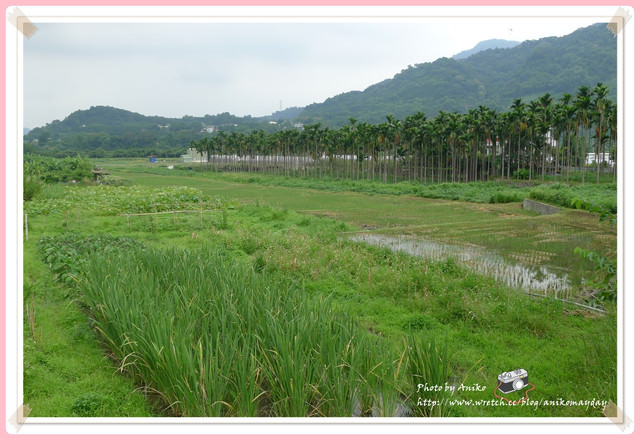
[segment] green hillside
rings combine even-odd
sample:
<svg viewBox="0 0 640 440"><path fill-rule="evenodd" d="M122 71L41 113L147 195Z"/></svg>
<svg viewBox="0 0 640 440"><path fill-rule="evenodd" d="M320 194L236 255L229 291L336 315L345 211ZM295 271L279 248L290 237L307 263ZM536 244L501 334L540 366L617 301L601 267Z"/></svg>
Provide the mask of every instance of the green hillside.
<svg viewBox="0 0 640 440"><path fill-rule="evenodd" d="M136 157L157 154L180 155L191 141L200 139L208 135L213 131L246 132L256 129L271 133L279 127L291 125L284 121L277 125L269 124L267 118L240 117L225 113L200 117L186 116L179 118L170 118L158 116L145 116L138 113L107 106L94 106L87 110L78 110L61 121L56 120L42 127L31 130L24 136L25 144L25 153L37 153L58 156L79 153L86 153L93 156Z"/></svg>
<svg viewBox="0 0 640 440"><path fill-rule="evenodd" d="M526 42L509 49L492 49L483 51L461 60L445 58L407 68L392 78L373 85L362 91L353 91L330 98L324 102L307 106L298 117L304 123L320 122L334 127L347 124L350 116L371 123L383 122L387 113L402 118L420 111L431 117L442 111L463 113L474 107L481 105L501 111L506 110L515 98L529 99L548 93L557 98L563 93L572 93L582 85L594 86L599 81L608 86L614 97L616 92L616 39L604 24L595 24L563 37L552 37Z"/></svg>

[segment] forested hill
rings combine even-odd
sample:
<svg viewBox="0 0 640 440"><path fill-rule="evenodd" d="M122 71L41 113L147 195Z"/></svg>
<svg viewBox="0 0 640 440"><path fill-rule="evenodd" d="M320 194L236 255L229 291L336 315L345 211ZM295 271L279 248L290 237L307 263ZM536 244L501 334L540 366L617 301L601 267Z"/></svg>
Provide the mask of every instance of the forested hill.
<svg viewBox="0 0 640 440"><path fill-rule="evenodd" d="M183 154L187 145L192 141L210 135L215 130L246 132L256 129L261 129L267 132L273 131L291 124L281 120L279 125L271 125L269 117L255 118L248 116L240 117L225 113L195 117L170 118L158 116L145 116L138 113L107 106L94 106L87 110L79 110L71 114L62 121L56 120L42 127L31 130L24 136L26 153L36 153L60 156L77 153L84 153L97 156L145 156L149 154L165 154L176 155Z"/></svg>
<svg viewBox="0 0 640 440"><path fill-rule="evenodd" d="M552 37L524 42L514 48L485 50L461 60L442 58L432 62L411 66L389 79L373 85L362 91L353 91L330 98L324 102L307 106L298 117L304 123L320 122L335 127L347 124L351 116L362 121L374 123L382 122L388 114L402 118L420 111L431 117L442 111L462 113L481 105L501 111L506 110L515 98L531 99L547 93L557 98L563 93L574 93L582 84L592 87L600 81L609 87L611 96L616 96L616 39L604 24L596 24L579 30L563 37Z"/></svg>

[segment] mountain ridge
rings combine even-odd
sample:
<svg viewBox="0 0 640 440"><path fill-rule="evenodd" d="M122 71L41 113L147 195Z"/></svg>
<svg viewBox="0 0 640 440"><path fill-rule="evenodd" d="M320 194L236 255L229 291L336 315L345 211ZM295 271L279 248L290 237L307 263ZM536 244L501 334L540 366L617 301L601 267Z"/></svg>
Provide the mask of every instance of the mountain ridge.
<svg viewBox="0 0 640 440"><path fill-rule="evenodd" d="M506 110L515 98L530 99L548 92L556 98L565 93L574 93L582 84L592 87L599 82L606 84L614 97L616 89L616 41L612 33L601 23L582 28L562 37L548 37L537 40L527 40L512 48L502 49L487 49L460 60L443 57L434 61L410 66L393 77L372 85L361 91L346 92L329 98L323 102L311 104L304 108L299 117L302 122L308 123L321 122L334 127L347 124L350 116L371 123L382 122L388 113L397 118L403 118L418 111L425 113L429 117L435 116L439 111L464 112L479 105L495 108L500 111Z"/></svg>
<svg viewBox="0 0 640 440"><path fill-rule="evenodd" d="M451 57L452 59L457 60L463 59L482 51L490 49L511 48L521 44L521 42L512 40L496 39L491 39L478 42L473 48L459 52Z"/></svg>

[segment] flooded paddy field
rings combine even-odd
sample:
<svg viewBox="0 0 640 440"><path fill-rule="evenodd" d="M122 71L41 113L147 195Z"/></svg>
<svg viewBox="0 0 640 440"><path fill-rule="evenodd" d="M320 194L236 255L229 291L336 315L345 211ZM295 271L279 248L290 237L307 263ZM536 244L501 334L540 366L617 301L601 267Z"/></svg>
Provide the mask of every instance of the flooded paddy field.
<svg viewBox="0 0 640 440"><path fill-rule="evenodd" d="M452 245L431 240L406 236L389 236L372 233L359 233L352 236L352 240L389 248L394 251L403 252L413 256L424 257L428 260L442 261L450 258L483 275L488 275L512 287L532 291L541 292L555 296L565 297L571 286L568 270L561 267L551 267L510 261L496 252L477 246Z"/></svg>
<svg viewBox="0 0 640 440"><path fill-rule="evenodd" d="M522 209L518 204L501 205L461 204L434 204L432 212L422 218L420 223L409 226L397 225L390 227L372 228L350 235L351 240L363 242L434 261L440 261L450 259L480 274L489 276L509 286L533 294L548 296L564 300L581 302L585 283L593 269L592 263L574 254L575 247L593 250L610 257L615 257L616 243L616 227L599 221L597 217L584 212L564 210L557 214L546 216L535 215Z"/></svg>

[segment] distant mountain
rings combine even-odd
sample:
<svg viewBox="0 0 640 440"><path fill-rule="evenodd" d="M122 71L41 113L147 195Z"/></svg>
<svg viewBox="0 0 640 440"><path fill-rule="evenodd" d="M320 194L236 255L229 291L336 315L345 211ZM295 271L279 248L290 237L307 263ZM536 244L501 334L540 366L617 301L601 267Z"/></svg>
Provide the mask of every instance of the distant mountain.
<svg viewBox="0 0 640 440"><path fill-rule="evenodd" d="M159 116L145 116L141 114L108 106L94 106L87 110L79 110L72 113L62 121L56 120L43 127L33 129L24 136L26 153L31 152L59 155L81 153L103 156L145 156L149 154L171 154L176 155L182 153L192 140L196 140L220 130L231 132L244 132L261 129L270 132L292 125L286 121L270 124L271 116L262 119L249 116L240 117L225 113L195 117L170 118Z"/></svg>
<svg viewBox="0 0 640 440"><path fill-rule="evenodd" d="M459 53L451 57L452 59L457 60L463 59L482 51L490 49L498 49L511 48L516 46L521 43L517 41L498 39L491 39L489 40L481 41L475 46L471 49L466 50Z"/></svg>
<svg viewBox="0 0 640 440"><path fill-rule="evenodd" d="M269 115L257 118L263 120L276 121L283 120L292 120L298 117L301 112L304 108L302 107L290 107L283 110L277 111Z"/></svg>
<svg viewBox="0 0 640 440"><path fill-rule="evenodd" d="M524 42L512 48L484 50L461 60L442 58L435 61L411 66L391 78L371 86L362 91L351 91L308 106L301 113L297 119L306 123L320 122L334 127L347 124L351 116L365 122L378 123L384 121L386 115L391 114L400 119L420 111L431 117L442 111L465 113L472 108L482 105L501 111L506 110L515 98L521 98L525 101L549 93L556 98L565 93L574 93L582 84L591 87L600 81L609 87L610 96L616 96L616 39L604 24L596 24L579 30L563 37L551 37Z"/></svg>

